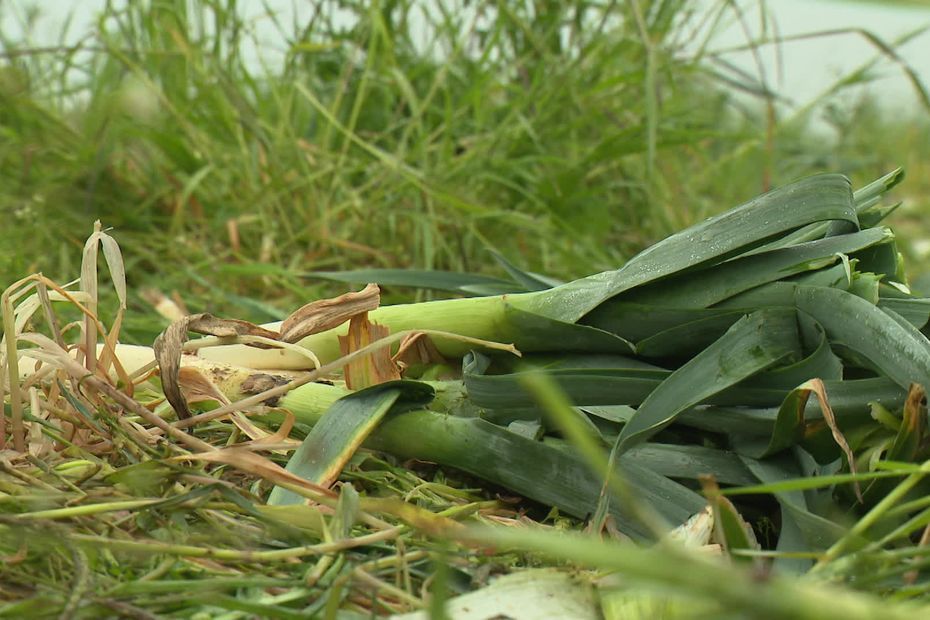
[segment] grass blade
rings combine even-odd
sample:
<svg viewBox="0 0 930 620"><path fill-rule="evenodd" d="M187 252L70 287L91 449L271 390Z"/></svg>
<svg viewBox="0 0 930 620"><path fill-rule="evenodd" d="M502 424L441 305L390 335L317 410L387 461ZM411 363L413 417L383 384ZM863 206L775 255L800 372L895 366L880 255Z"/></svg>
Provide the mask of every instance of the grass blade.
<svg viewBox="0 0 930 620"><path fill-rule="evenodd" d="M303 275L309 277L356 284L376 283L380 285L398 286L422 289L430 289L462 294L475 294L475 291L484 291L484 295L498 295L508 293L526 292L526 288L521 284L493 277L447 271L406 269L361 269L346 271L323 271L309 272Z"/></svg>

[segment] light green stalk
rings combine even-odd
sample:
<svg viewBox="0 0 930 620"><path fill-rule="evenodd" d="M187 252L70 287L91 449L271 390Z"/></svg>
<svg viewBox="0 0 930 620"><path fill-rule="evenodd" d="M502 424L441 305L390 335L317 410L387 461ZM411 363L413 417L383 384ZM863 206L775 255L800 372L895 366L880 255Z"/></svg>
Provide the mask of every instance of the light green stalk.
<svg viewBox="0 0 930 620"><path fill-rule="evenodd" d="M583 456L559 443L535 441L476 417L441 413L424 409L389 414L364 442L365 447L389 453L403 459L413 458L459 469L510 489L536 501L556 507L568 514L583 517L594 510L601 492L603 479L592 474ZM294 413L298 423L313 426L337 399L348 393L345 389L324 384L311 383L297 388L283 397L280 404ZM670 523L682 523L705 504L699 496L686 492L687 497L676 497L675 502L663 503L664 516ZM638 537L651 538L654 533L636 519L630 506L612 506L612 514L624 531ZM432 406L441 411L459 411L462 391L447 384L438 384L437 397ZM639 475L635 463L649 470L658 464L645 453L634 450L617 465L631 476ZM656 474L632 481L636 488L637 498L649 492L647 487L662 476ZM268 417L273 424L279 417Z"/></svg>
<svg viewBox="0 0 930 620"><path fill-rule="evenodd" d="M383 306L369 313L370 320L388 327L392 333L408 330L425 330L438 329L464 336L502 343L519 341L520 331L510 316L510 310L524 305L535 293L443 300L420 303ZM199 355L208 360L246 365L252 368L274 368L295 369L308 367L308 358L283 350L261 350L240 345L226 345L202 349ZM300 345L311 350L325 365L341 356L338 337L347 334L348 324L309 336L300 341ZM461 357L475 345L444 338L433 338L434 343L442 354L451 357ZM272 323L265 326L270 329L278 329L281 323Z"/></svg>

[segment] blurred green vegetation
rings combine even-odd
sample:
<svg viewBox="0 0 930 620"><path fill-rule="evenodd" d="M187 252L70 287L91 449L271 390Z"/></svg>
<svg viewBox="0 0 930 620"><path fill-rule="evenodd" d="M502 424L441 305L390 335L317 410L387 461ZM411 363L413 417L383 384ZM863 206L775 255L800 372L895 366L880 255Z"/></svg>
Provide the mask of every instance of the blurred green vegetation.
<svg viewBox="0 0 930 620"><path fill-rule="evenodd" d="M341 290L300 275L312 270L394 266L495 272L488 249L495 249L523 267L567 279L615 267L649 243L780 183L821 170L842 171L859 183L903 164L911 175L899 192L909 205L892 222L917 239L930 211L927 168L930 135L926 110L917 109L913 118L889 118L873 100L851 96L851 87L868 79L864 72L837 83L823 99L800 111L783 106L762 80L710 62L705 43L723 22L741 17L729 1L699 5L678 0L626 2L449 2L430 5L409 0L321 2L309 23L283 23L271 12L285 55L280 67L245 57L242 50L256 35L233 0L154 0L143 3L109 4L81 45L38 50L4 34L0 51L0 196L6 233L0 236L0 272L5 283L38 270L62 282L77 277L81 245L97 219L114 229L126 256L134 307L125 329L129 339L149 340L163 325L137 293L147 286L178 293L191 308L256 320L273 320L310 298Z"/></svg>

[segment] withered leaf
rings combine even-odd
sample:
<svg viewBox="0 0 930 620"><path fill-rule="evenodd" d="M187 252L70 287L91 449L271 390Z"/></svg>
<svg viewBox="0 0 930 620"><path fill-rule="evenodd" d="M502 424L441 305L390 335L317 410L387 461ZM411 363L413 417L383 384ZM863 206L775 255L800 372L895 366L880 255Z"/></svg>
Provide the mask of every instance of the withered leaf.
<svg viewBox="0 0 930 620"><path fill-rule="evenodd" d="M830 405L823 381L818 378L814 378L802 384L801 388L810 390L817 396L823 416L825 422L830 430L834 440L846 457L849 467L850 473L856 474L857 470L854 455L846 439L838 425L835 415ZM860 485L858 481L854 481L853 485L855 493L860 503L864 502Z"/></svg>
<svg viewBox="0 0 930 620"><path fill-rule="evenodd" d="M903 413L903 423L907 428L909 432L914 433L919 436L923 434L926 424L926 415L924 411L926 402L926 393L922 385L914 383L910 385Z"/></svg>
<svg viewBox="0 0 930 620"><path fill-rule="evenodd" d="M223 463L231 466L241 471L255 475L276 484L287 483L305 488L321 496L334 498L338 495L334 491L309 481L288 471L272 461L245 448L226 448L205 453L190 454L175 458L175 460L194 460Z"/></svg>
<svg viewBox="0 0 930 620"><path fill-rule="evenodd" d="M186 330L201 334L222 337L230 337L246 335L257 336L275 340L280 340L280 334L244 320L219 318L207 313L200 313L183 318L189 319Z"/></svg>
<svg viewBox="0 0 930 620"><path fill-rule="evenodd" d="M356 390L401 378L399 367L391 358L389 347L381 347L362 357L351 361L344 366L344 375L346 386L350 389ZM388 327L369 322L367 312L351 318L347 335L338 337L342 355L344 356L363 348L389 335Z"/></svg>
<svg viewBox="0 0 930 620"><path fill-rule="evenodd" d="M205 376L199 369L190 367L180 367L178 375L178 381L180 386L186 394L188 402L216 401L222 404L228 404L229 400L208 377Z"/></svg>
<svg viewBox="0 0 930 620"><path fill-rule="evenodd" d="M318 300L307 304L294 312L282 322L280 340L289 343L295 343L307 336L336 327L355 316L376 309L380 303L380 290L377 284L369 284L360 292L350 292L331 299Z"/></svg>
<svg viewBox="0 0 930 620"><path fill-rule="evenodd" d="M902 422L892 445L887 454L889 460L907 461L922 460L921 453L925 443L926 429L926 394L924 389L920 384L912 383L908 392L903 411Z"/></svg>
<svg viewBox="0 0 930 620"><path fill-rule="evenodd" d="M167 400L173 407L179 419L186 419L190 417L191 413L187 403L181 392L179 377L180 363L183 345L188 339L188 324L197 314L180 319L168 326L153 342L153 348L159 368L163 391Z"/></svg>
<svg viewBox="0 0 930 620"><path fill-rule="evenodd" d="M446 362L446 361L427 334L420 332L415 332L405 337L401 342L397 352L392 358L394 362L405 366L441 364Z"/></svg>
<svg viewBox="0 0 930 620"><path fill-rule="evenodd" d="M277 333L245 321L233 319L221 319L207 313L199 313L184 317L174 322L155 339L153 347L159 367L163 390L168 401L176 411L179 419L188 419L192 414L180 389L179 372L183 344L188 340L188 332L193 332L221 337L230 337L242 335L260 336L272 339L279 339Z"/></svg>

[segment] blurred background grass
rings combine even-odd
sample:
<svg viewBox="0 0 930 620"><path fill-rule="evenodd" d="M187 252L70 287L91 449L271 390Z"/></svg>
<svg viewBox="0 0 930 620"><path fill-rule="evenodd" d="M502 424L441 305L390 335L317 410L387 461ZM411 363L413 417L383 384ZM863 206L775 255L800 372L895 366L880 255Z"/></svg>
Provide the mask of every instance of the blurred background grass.
<svg viewBox="0 0 930 620"><path fill-rule="evenodd" d="M0 272L4 284L38 270L62 282L78 276L81 246L99 217L122 244L133 296L123 337L148 343L164 325L139 293L147 287L178 294L190 308L259 321L276 320L307 300L343 290L302 276L305 271L402 266L494 273L493 248L523 267L567 279L617 267L645 245L779 184L818 171L842 171L861 184L902 164L909 173L897 196L908 203L890 222L906 238L912 276L930 270L926 235L930 206L930 116L921 82L912 83L915 103L895 112L882 104L883 93L855 89L875 78L874 63L823 85L823 94L802 106L775 90L763 67L749 73L711 52L708 43L724 24L747 25L747 7L768 15L760 3L654 1L600 2L577 0L415 2L407 0L317 2L309 20L286 21L268 7L261 18L278 32L282 61L266 64L242 52L263 43L235 0L153 0L135 3L108 2L79 42L40 47L29 38L38 15L17 5L20 29L0 34ZM861 32L861 45L873 48L883 70L908 74L892 43ZM774 26L764 21L762 34L747 34L741 45L754 54L785 44ZM388 291L389 302L404 292Z"/></svg>

